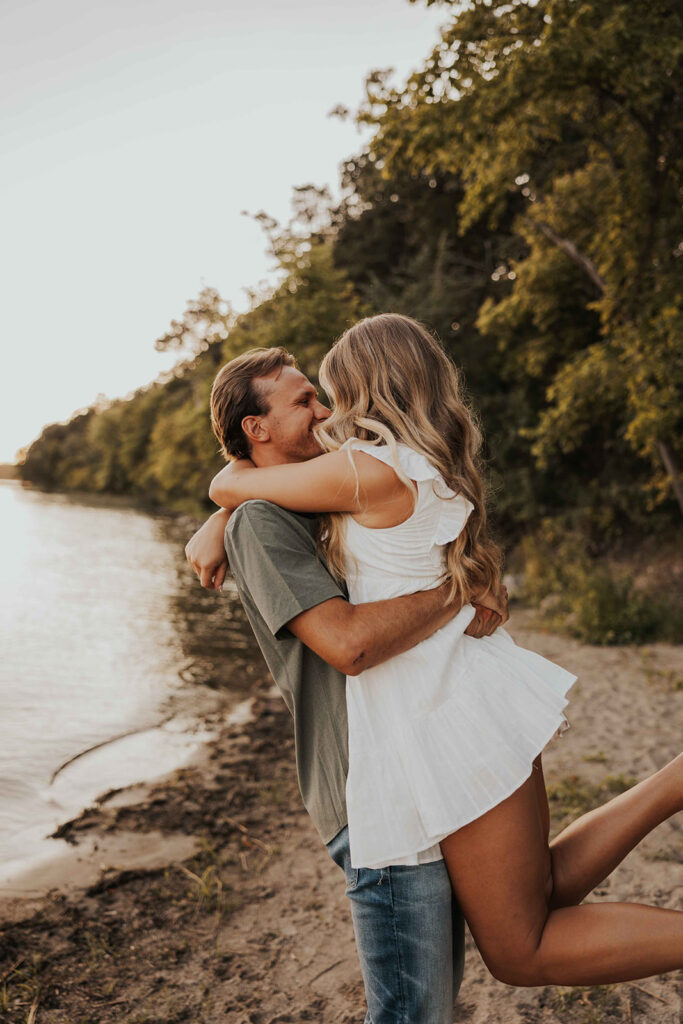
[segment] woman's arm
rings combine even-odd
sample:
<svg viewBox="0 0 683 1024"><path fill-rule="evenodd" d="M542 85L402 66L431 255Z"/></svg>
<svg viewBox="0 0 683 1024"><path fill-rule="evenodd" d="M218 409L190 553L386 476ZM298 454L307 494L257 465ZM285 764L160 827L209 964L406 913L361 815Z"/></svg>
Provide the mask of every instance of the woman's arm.
<svg viewBox="0 0 683 1024"><path fill-rule="evenodd" d="M407 489L390 466L362 452L353 452L355 472L347 450L324 454L304 462L256 468L250 460L237 460L224 467L212 480L209 490L210 499L224 508L231 509L250 499L265 499L293 511L310 512L360 512L380 501L384 502L400 496Z"/></svg>

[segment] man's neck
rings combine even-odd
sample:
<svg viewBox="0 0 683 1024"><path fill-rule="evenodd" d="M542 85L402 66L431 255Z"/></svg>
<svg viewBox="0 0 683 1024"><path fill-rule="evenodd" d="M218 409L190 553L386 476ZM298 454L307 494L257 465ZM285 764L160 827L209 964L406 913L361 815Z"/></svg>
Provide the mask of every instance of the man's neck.
<svg viewBox="0 0 683 1024"><path fill-rule="evenodd" d="M268 468L283 465L291 465L296 464L295 460L290 460L277 456L272 459L257 459L252 457L252 460L257 468Z"/></svg>
<svg viewBox="0 0 683 1024"><path fill-rule="evenodd" d="M251 458L257 468L267 468L280 465L293 465L297 464L301 461L287 456L278 450L273 448L252 450Z"/></svg>

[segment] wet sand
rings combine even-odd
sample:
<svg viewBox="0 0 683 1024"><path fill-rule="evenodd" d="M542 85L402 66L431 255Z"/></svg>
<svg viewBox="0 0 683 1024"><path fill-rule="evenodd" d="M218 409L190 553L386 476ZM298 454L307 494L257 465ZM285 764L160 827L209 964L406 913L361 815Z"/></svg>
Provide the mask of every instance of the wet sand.
<svg viewBox="0 0 683 1024"><path fill-rule="evenodd" d="M100 1022L242 1024L314 1021L335 1024L364 1020L364 997L342 875L329 857L302 806L296 783L291 718L264 670L251 678L251 701L230 718L223 710L210 714L207 724L216 736L189 765L153 782L110 792L56 833L69 846L63 854L4 884L0 896L0 1021L37 1024L96 1024ZM573 817L661 767L680 750L683 692L683 650L663 644L600 649L539 629L532 611L514 606L507 628L518 642L564 665L578 675L567 712L573 728L545 748L544 764L555 833ZM680 975L674 973L636 983L583 989L555 988L514 989L492 980L468 935L465 975L452 1020L483 1024L636 1022L679 1023L683 1006ZM683 890L683 821L680 815L656 829L588 899L627 900L680 909Z"/></svg>

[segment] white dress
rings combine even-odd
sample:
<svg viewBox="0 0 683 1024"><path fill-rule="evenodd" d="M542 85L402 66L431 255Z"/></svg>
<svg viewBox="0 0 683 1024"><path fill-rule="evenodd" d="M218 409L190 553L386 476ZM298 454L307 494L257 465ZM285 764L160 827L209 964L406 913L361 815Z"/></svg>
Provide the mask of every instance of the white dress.
<svg viewBox="0 0 683 1024"><path fill-rule="evenodd" d="M414 648L346 680L350 762L346 792L352 867L380 867L409 859L478 817L512 794L530 774L533 760L555 733L569 727L562 710L569 704L565 695L577 677L544 657L518 646L503 627L480 639L463 634L476 612L469 603L448 623ZM345 558L349 599L353 604L386 599L436 587L443 572L445 546L461 532L474 506L462 495L454 493L426 457L401 443L397 447L400 466L419 488L415 511L403 524L385 529L368 528L346 515ZM391 448L351 439L342 446L365 452L392 466Z"/></svg>

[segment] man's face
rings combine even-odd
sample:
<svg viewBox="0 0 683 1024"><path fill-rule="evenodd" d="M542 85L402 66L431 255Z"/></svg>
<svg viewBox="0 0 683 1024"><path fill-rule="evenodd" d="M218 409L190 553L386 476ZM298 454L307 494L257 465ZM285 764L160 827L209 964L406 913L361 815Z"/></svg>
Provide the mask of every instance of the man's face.
<svg viewBox="0 0 683 1024"><path fill-rule="evenodd" d="M269 462L302 462L321 454L321 449L313 431L315 426L330 417L330 411L318 401L316 390L306 376L293 366L286 365L281 369L255 381L255 386L261 391L270 407L268 414L259 418L269 432Z"/></svg>

